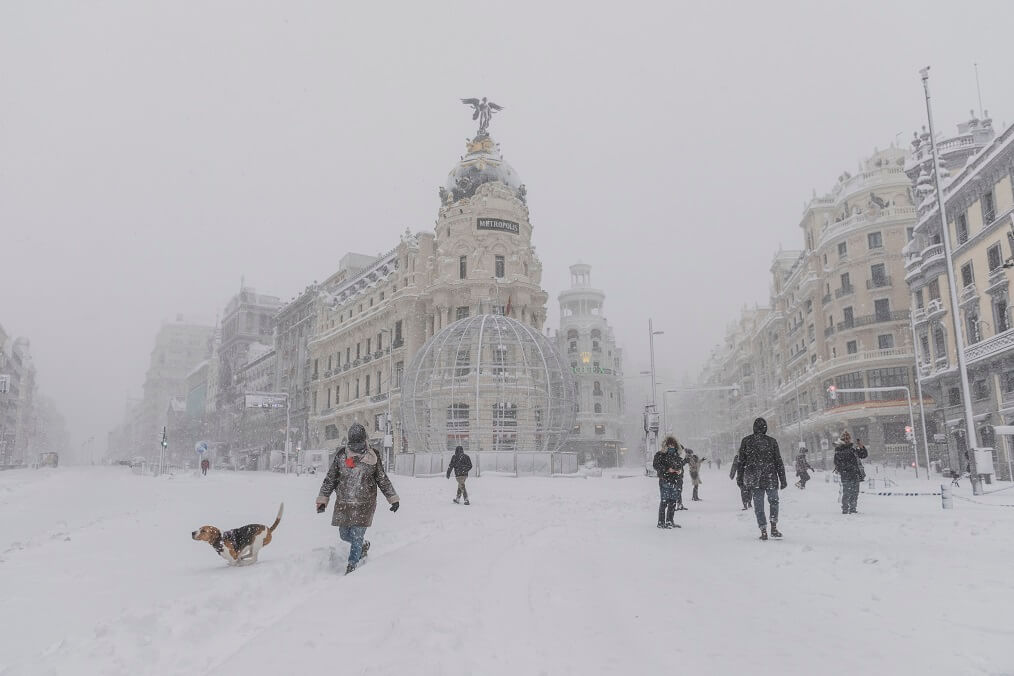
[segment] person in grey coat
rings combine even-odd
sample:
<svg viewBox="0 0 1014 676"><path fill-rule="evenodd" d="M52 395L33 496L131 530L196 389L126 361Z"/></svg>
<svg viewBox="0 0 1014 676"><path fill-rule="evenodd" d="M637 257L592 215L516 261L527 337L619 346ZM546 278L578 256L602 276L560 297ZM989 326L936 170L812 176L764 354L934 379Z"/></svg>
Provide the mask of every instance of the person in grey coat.
<svg viewBox="0 0 1014 676"><path fill-rule="evenodd" d="M390 504L390 511L395 512L399 509L400 500L383 466L381 458L367 443L367 434L362 425L355 423L349 429L347 446L338 449L322 484L316 503L318 513L325 512L332 492L337 494L331 525L338 527L340 539L351 544L346 573L351 573L368 553L370 543L364 539L367 528L371 526L376 509L378 487Z"/></svg>

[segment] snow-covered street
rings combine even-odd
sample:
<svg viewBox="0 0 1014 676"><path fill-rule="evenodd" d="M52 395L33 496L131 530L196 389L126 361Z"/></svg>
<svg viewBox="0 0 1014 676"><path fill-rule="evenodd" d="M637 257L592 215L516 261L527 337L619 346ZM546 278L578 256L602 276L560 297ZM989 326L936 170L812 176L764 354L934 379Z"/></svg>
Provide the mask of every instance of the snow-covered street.
<svg viewBox="0 0 1014 676"><path fill-rule="evenodd" d="M805 494L791 487L782 493L782 541L757 542L753 513L738 510L736 489L723 470L705 471L701 501L678 515L681 531L656 530L657 483L646 478L536 479L484 478L471 480L472 507L452 505L453 481L393 477L403 508L395 515L381 508L367 537L374 543L367 564L347 578L328 569L328 547L338 539L328 517L312 509L320 478L257 473L217 473L161 479L133 475L126 467L12 471L0 474L0 673L7 674L552 674L656 674L680 668L706 673L867 673L1014 674L1014 589L1009 581L1014 554L1014 509L958 501L954 510L942 511L939 497L860 497L859 516L842 517L835 502L837 488L818 473ZM270 523L283 499L287 513L257 566L229 569L207 544L191 541L190 532L205 523L230 528L252 522ZM904 480L902 490L939 490L939 482ZM983 503L1014 504L1013 490L985 496Z"/></svg>

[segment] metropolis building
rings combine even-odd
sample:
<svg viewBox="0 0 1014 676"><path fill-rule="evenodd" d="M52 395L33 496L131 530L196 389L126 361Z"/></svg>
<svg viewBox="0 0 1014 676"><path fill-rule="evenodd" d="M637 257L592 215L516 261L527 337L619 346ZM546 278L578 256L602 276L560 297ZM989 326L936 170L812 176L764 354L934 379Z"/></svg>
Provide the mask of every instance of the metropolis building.
<svg viewBox="0 0 1014 676"><path fill-rule="evenodd" d="M557 335L558 348L568 361L577 382L577 417L565 450L577 453L579 462L595 461L601 466L616 466L621 463L622 428L625 405L622 381L622 351L616 345L613 332L604 315L605 293L591 284L591 266L579 263L570 267L571 286L559 294L560 312L560 329Z"/></svg>
<svg viewBox="0 0 1014 676"><path fill-rule="evenodd" d="M440 203L434 229L413 233L407 230L387 252L375 257L352 256L355 260L345 260L339 271L323 282L309 343L310 403L308 448L331 449L343 442L352 423L362 423L378 444L390 430L395 451L411 450L397 414L401 406L401 387L404 370L426 341L457 320L481 314L504 314L541 333L546 317L547 294L541 287L542 265L534 249L525 185L485 129L487 119L439 188ZM456 410L432 413L445 416L448 444L460 438Z"/></svg>

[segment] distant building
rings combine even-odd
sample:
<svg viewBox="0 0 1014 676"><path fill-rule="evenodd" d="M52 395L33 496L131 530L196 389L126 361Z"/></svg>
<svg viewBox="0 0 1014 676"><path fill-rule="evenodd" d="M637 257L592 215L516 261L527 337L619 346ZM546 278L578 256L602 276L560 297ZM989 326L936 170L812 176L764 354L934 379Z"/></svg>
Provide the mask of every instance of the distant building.
<svg viewBox="0 0 1014 676"><path fill-rule="evenodd" d="M612 329L605 318L604 307L605 293L591 285L591 265L578 264L570 267L571 287L559 294L560 312L560 327L556 337L559 349L568 361L577 382L578 416L565 450L576 452L581 463L592 459L602 466L616 466L618 459L621 466L620 449L623 443L623 422L625 411L625 401L622 377L622 351L616 344Z"/></svg>

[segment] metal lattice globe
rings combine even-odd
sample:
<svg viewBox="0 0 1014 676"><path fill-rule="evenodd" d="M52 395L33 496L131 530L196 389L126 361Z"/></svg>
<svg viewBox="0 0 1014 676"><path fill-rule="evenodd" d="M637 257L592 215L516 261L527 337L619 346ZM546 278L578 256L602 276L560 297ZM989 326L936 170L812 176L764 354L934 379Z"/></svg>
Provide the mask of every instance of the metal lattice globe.
<svg viewBox="0 0 1014 676"><path fill-rule="evenodd" d="M497 315L478 315L453 322L427 341L415 356L404 374L402 385L402 424L411 452L439 452L454 449L458 444L470 451L554 452L560 449L570 433L576 417L575 383L571 370L551 341L536 330L508 317Z"/></svg>

